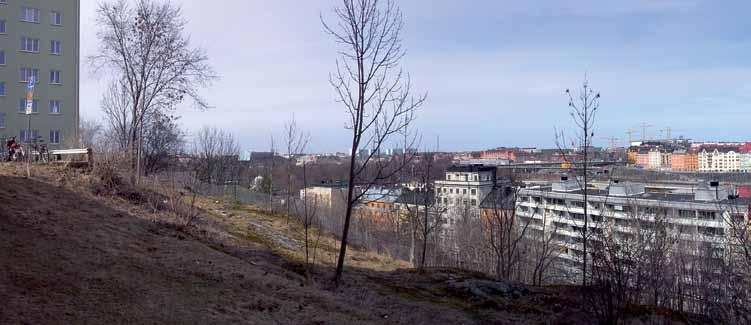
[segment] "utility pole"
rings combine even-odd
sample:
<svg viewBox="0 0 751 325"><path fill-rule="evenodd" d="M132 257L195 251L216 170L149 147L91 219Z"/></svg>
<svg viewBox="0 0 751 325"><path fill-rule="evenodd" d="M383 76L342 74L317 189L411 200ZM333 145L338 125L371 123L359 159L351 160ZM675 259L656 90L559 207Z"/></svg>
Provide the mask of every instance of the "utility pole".
<svg viewBox="0 0 751 325"><path fill-rule="evenodd" d="M31 162L33 154L30 147L32 142L30 140L34 137L32 136L31 121L31 116L33 113L33 95L35 83L35 79L32 74L28 79L26 99L25 114L27 115L28 123L27 125L28 127L25 133L25 138L20 140L26 140L27 144L27 148L24 150L25 152L27 163L27 178L31 178Z"/></svg>

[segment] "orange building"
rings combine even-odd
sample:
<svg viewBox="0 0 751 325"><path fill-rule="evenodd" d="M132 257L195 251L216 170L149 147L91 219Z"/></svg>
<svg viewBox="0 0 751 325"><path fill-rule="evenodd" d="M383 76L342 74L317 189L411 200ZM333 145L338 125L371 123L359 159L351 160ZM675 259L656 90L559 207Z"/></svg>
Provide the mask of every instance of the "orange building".
<svg viewBox="0 0 751 325"><path fill-rule="evenodd" d="M489 150L481 152L479 159L488 160L505 160L516 161L517 157L515 152L511 150L499 150Z"/></svg>
<svg viewBox="0 0 751 325"><path fill-rule="evenodd" d="M637 163L637 159L638 151L629 151L627 154L628 164L632 165L636 165Z"/></svg>
<svg viewBox="0 0 751 325"><path fill-rule="evenodd" d="M649 150L641 150L637 153L636 158L636 165L644 168L648 168L650 164L649 154Z"/></svg>
<svg viewBox="0 0 751 325"><path fill-rule="evenodd" d="M689 172L698 171L698 154L690 152L683 150L677 150L672 154L671 169L675 171L687 171Z"/></svg>
<svg viewBox="0 0 751 325"><path fill-rule="evenodd" d="M359 217L374 221L377 223L384 223L393 221L396 216L395 203L403 191L399 188L372 188L365 193L355 207L355 212Z"/></svg>

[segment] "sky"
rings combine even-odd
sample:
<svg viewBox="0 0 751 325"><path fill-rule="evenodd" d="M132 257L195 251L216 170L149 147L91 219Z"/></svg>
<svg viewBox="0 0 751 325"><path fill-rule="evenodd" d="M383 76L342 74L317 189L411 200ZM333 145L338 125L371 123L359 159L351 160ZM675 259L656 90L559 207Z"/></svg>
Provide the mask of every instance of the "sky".
<svg viewBox="0 0 751 325"><path fill-rule="evenodd" d="M472 0L397 0L404 14L403 46L408 50L401 66L410 73L414 92L427 93L427 101L419 110L415 125L423 137L421 146L433 148L439 137L441 151L477 150L502 146L554 147L555 129L573 130L565 89L577 89L586 74L592 88L601 93L601 105L595 128L596 145L607 146L612 136L625 146L628 130L635 130L634 140L641 137L643 123L649 124L647 138L663 137L660 130L671 127L673 136L682 135L691 139L728 141L751 140L747 127L751 112L751 20L747 18L751 1L649 0L615 1L600 0L528 1ZM335 94L328 82L329 73L335 69L338 45L323 31L320 16L327 17L339 0L225 0L210 2L199 0L172 1L182 7L192 45L205 49L220 79L201 92L213 108L201 112L188 105L180 106L181 123L190 135L203 126L216 126L237 135L244 150L267 151L272 134L280 143L284 125L293 115L301 127L311 133L310 152L346 151L351 140L345 108L335 101ZM81 112L84 118L101 119L100 99L107 79L93 74L85 58L97 52L96 9L100 0L82 0L82 39Z"/></svg>

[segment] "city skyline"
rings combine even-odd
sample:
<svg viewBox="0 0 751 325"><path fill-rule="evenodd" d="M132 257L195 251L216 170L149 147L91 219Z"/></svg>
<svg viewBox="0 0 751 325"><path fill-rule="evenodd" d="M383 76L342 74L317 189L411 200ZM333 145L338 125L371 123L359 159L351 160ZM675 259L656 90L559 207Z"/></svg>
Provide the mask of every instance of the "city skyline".
<svg viewBox="0 0 751 325"><path fill-rule="evenodd" d="M749 23L741 17L750 5L740 2L728 3L722 8L705 1L639 1L626 3L583 1L549 4L535 1L522 3L483 1L461 6L449 1L433 1L427 10L421 1L402 4L406 20L404 41L408 51L403 67L411 74L415 90L428 93L428 100L419 113L416 125L423 135L422 147L432 148L440 134L441 150L454 151L477 150L501 146L554 147L554 128L571 129L564 89L577 87L587 72L592 86L602 93L602 108L596 128L596 145L609 146L605 138L616 137L625 145L629 128L641 135L640 123L651 123L650 138L662 137L658 130L670 126L674 136L682 135L698 140L742 141L751 83L746 80L751 68L751 62L744 57L751 49L745 30ZM283 124L293 115L312 135L311 152L335 152L347 147L344 110L336 101L327 76L335 67L336 54L333 41L323 32L318 14L330 15L332 3L325 1L292 2L228 1L221 7L206 6L200 1L181 1L192 42L206 49L221 79L203 93L214 108L200 113L189 107L181 108L183 128L194 131L204 125L218 126L236 134L246 150L260 150L267 147L272 131L280 139ZM93 76L85 58L96 51L95 0L82 0L82 35L81 112L84 117L100 117L99 101L105 80ZM226 27L211 23L223 19L238 22L244 33L228 33Z"/></svg>

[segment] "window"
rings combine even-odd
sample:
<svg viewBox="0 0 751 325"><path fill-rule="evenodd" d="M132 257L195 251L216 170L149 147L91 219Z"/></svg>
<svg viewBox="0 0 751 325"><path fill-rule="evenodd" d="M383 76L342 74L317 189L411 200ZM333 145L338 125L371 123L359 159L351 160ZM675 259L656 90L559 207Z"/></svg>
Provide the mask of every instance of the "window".
<svg viewBox="0 0 751 325"><path fill-rule="evenodd" d="M60 55L61 53L61 43L60 41L52 40L50 44L50 53L53 55Z"/></svg>
<svg viewBox="0 0 751 325"><path fill-rule="evenodd" d="M0 129L2 129L6 128L6 113L4 112L0 112Z"/></svg>
<svg viewBox="0 0 751 325"><path fill-rule="evenodd" d="M60 114L61 110L61 102L58 100L50 100L49 105L49 113L52 114Z"/></svg>
<svg viewBox="0 0 751 325"><path fill-rule="evenodd" d="M19 69L19 78L20 82L24 82L28 83L31 78L33 78L35 82L35 83L39 83L38 73L38 69L26 67Z"/></svg>
<svg viewBox="0 0 751 325"><path fill-rule="evenodd" d="M7 33L6 28L6 20L4 19L0 19L0 34L4 34Z"/></svg>
<svg viewBox="0 0 751 325"><path fill-rule="evenodd" d="M477 192L476 189L471 189L471 195L474 196L478 193Z"/></svg>
<svg viewBox="0 0 751 325"><path fill-rule="evenodd" d="M59 144L60 142L60 130L50 130L49 137L49 143L52 144Z"/></svg>
<svg viewBox="0 0 751 325"><path fill-rule="evenodd" d="M20 98L19 101L19 113L25 113L26 107L26 99L24 98ZM38 100L33 100L32 105L32 113L38 113Z"/></svg>
<svg viewBox="0 0 751 325"><path fill-rule="evenodd" d="M462 194L466 195L467 193L467 189L463 189Z"/></svg>
<svg viewBox="0 0 751 325"><path fill-rule="evenodd" d="M56 11L52 11L50 14L51 20L51 24L54 25L58 26L62 25L62 15L61 13Z"/></svg>
<svg viewBox="0 0 751 325"><path fill-rule="evenodd" d="M0 50L0 65L5 65L6 63L5 55L5 51L4 50Z"/></svg>
<svg viewBox="0 0 751 325"><path fill-rule="evenodd" d="M6 94L5 86L5 82L0 82L0 97L4 97Z"/></svg>
<svg viewBox="0 0 751 325"><path fill-rule="evenodd" d="M453 194L454 193L454 189L452 187L450 190L450 194Z"/></svg>
<svg viewBox="0 0 751 325"><path fill-rule="evenodd" d="M34 39L26 37L22 37L20 47L22 52L38 53L39 51L39 39Z"/></svg>
<svg viewBox="0 0 751 325"><path fill-rule="evenodd" d="M38 130L32 130L30 133L28 129L24 129L20 130L20 136L21 142L29 143L33 140L39 139L38 138Z"/></svg>
<svg viewBox="0 0 751 325"><path fill-rule="evenodd" d="M61 71L57 70L51 70L50 73L50 84L61 84L61 76L60 78Z"/></svg>
<svg viewBox="0 0 751 325"><path fill-rule="evenodd" d="M21 21L27 22L38 23L40 22L40 10L35 8L23 7L21 9Z"/></svg>

